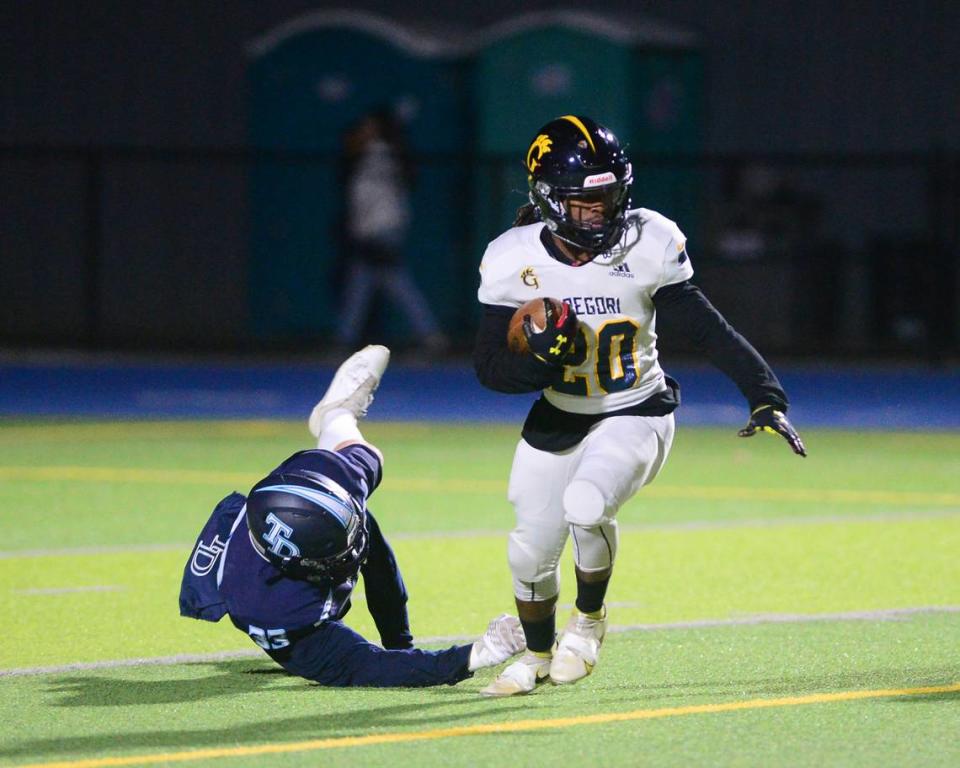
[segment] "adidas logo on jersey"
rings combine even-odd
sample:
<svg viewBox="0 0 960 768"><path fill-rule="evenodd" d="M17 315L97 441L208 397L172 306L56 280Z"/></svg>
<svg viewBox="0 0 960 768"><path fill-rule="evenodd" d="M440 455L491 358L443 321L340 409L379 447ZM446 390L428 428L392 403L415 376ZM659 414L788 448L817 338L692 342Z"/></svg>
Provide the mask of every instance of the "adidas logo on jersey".
<svg viewBox="0 0 960 768"><path fill-rule="evenodd" d="M626 262L613 267L609 274L610 276L621 277L626 277L633 278L634 276Z"/></svg>

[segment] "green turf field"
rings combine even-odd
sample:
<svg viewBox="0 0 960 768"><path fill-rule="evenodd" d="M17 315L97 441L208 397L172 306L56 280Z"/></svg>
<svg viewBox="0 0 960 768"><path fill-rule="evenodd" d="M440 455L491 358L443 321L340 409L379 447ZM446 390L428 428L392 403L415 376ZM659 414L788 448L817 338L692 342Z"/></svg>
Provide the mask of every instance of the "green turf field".
<svg viewBox="0 0 960 768"><path fill-rule="evenodd" d="M801 461L773 436L739 440L734 431L680 428L670 461L661 476L620 512L623 540L608 599L612 628L595 674L574 687L545 687L528 697L489 702L476 694L495 672L485 671L455 687L396 691L324 689L284 675L231 625L191 621L177 616L177 591L183 563L211 507L231 489L243 490L309 439L302 425L282 422L6 423L0 426L0 620L0 765L451 765L560 765L583 759L602 765L960 765L960 434L803 432L811 457ZM411 595L412 628L422 638L476 637L491 616L512 608L504 539L513 517L504 495L517 427L373 423L364 432L387 453L386 479L371 504L398 554ZM361 601L348 622L375 637ZM572 603L572 564L566 561L561 603Z"/></svg>

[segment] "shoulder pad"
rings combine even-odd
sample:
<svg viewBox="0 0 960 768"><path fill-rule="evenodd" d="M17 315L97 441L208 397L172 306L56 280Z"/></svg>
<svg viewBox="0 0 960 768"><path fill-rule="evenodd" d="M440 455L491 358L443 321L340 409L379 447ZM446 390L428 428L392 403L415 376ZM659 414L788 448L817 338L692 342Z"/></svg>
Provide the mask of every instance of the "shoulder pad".
<svg viewBox="0 0 960 768"><path fill-rule="evenodd" d="M650 209L640 208L630 212L632 214L637 214L643 219L643 236L651 238L662 243L664 249L670 242L675 242L678 246L686 241L685 235L674 221L659 213Z"/></svg>
<svg viewBox="0 0 960 768"><path fill-rule="evenodd" d="M488 245L479 268L481 281L478 297L481 303L518 306L523 302L510 295L514 292L511 288L521 265L531 260L531 253L535 254L539 244L539 231L544 225L540 222L529 225L514 227L506 231Z"/></svg>

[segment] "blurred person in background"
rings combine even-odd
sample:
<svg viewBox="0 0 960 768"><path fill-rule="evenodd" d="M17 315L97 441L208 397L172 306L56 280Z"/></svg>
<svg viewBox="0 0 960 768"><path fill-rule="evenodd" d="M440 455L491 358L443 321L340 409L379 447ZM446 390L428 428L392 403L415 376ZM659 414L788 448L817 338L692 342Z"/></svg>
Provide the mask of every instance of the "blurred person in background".
<svg viewBox="0 0 960 768"><path fill-rule="evenodd" d="M295 453L256 484L247 496L232 492L218 504L200 535L184 570L180 596L181 615L216 622L225 615L288 673L329 686L415 687L458 683L479 669L499 664L523 649L523 634L516 617L504 615L491 621L484 635L474 643L436 651L414 649L407 613L407 592L393 552L366 503L382 479L382 453L363 438L356 421L366 413L390 357L386 346L371 345L349 357L339 368L326 393L310 414L309 426L318 448ZM382 647L373 644L342 623L361 573L368 609L379 631Z"/></svg>
<svg viewBox="0 0 960 768"><path fill-rule="evenodd" d="M718 217L713 238L716 255L726 262L761 262L781 265L790 285L790 325L794 349L820 353L832 350L837 342L848 254L844 245L828 233L823 201L797 184L781 169L763 163L755 162L728 169L725 175L723 194L715 207ZM823 274L835 275L832 280L823 280Z"/></svg>
<svg viewBox="0 0 960 768"><path fill-rule="evenodd" d="M410 188L414 174L408 155L402 125L390 110L379 109L363 117L345 133L342 171L346 209L345 278L336 340L340 349L353 349L360 339L370 315L374 295L378 292L386 294L407 319L421 348L430 355L442 354L449 347L448 340L441 330L425 296L415 283L404 261L403 251L411 219Z"/></svg>
<svg viewBox="0 0 960 768"><path fill-rule="evenodd" d="M540 128L526 153L530 203L520 209L514 227L489 244L481 262L479 297L483 311L473 358L480 383L504 394L543 391L530 410L513 461L507 496L515 508L516 526L509 536L508 555L517 607L528 650L481 692L496 697L530 693L540 682L575 683L594 669L607 627L605 597L618 551L618 509L658 475L670 452L675 429L673 412L680 402L679 384L664 373L658 362L657 336L679 334L687 338L739 386L750 407L748 423L738 434L747 438L761 431L781 435L797 455L807 455L802 441L786 417L788 399L775 374L755 349L731 327L693 282L685 237L675 222L650 209L629 207L633 167L613 133L586 116L566 115ZM556 606L560 585L559 560L569 535L574 539L576 606L559 639L556 632ZM521 318L528 349L518 354L508 346L508 330L518 307L535 298L560 298L562 310L547 302L543 328Z"/></svg>

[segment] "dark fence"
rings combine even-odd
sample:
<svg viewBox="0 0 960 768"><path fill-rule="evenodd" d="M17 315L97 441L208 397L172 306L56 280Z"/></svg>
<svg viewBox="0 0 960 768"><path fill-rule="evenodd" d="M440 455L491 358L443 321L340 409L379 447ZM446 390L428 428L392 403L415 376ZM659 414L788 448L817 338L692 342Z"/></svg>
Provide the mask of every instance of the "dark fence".
<svg viewBox="0 0 960 768"><path fill-rule="evenodd" d="M857 356L891 355L941 359L958 355L960 154L946 153L646 156L635 153L635 203L674 217L687 234L698 281L728 318L765 352L777 354ZM81 347L99 349L260 351L300 345L304 338L258 338L251 332L251 171L261 163L329 167L337 158L318 154L215 149L7 146L0 149L0 343L17 347ZM515 158L433 155L416 159L422 167L466 167L467 189L458 197L417 195L431 204L415 209L416 226L429 228L436 217L454 217L464 234L448 258L457 262L457 280L432 286L429 263L414 270L429 298L445 292L443 320L466 350L475 318L476 269L484 243L509 225L508 211L524 202L523 173ZM335 280L339 248L333 234L317 247L316 258L326 262L322 274ZM332 220L324 231L335 231L337 212L317 211ZM319 349L327 343L327 334L308 339ZM336 306L316 308L334 318Z"/></svg>

